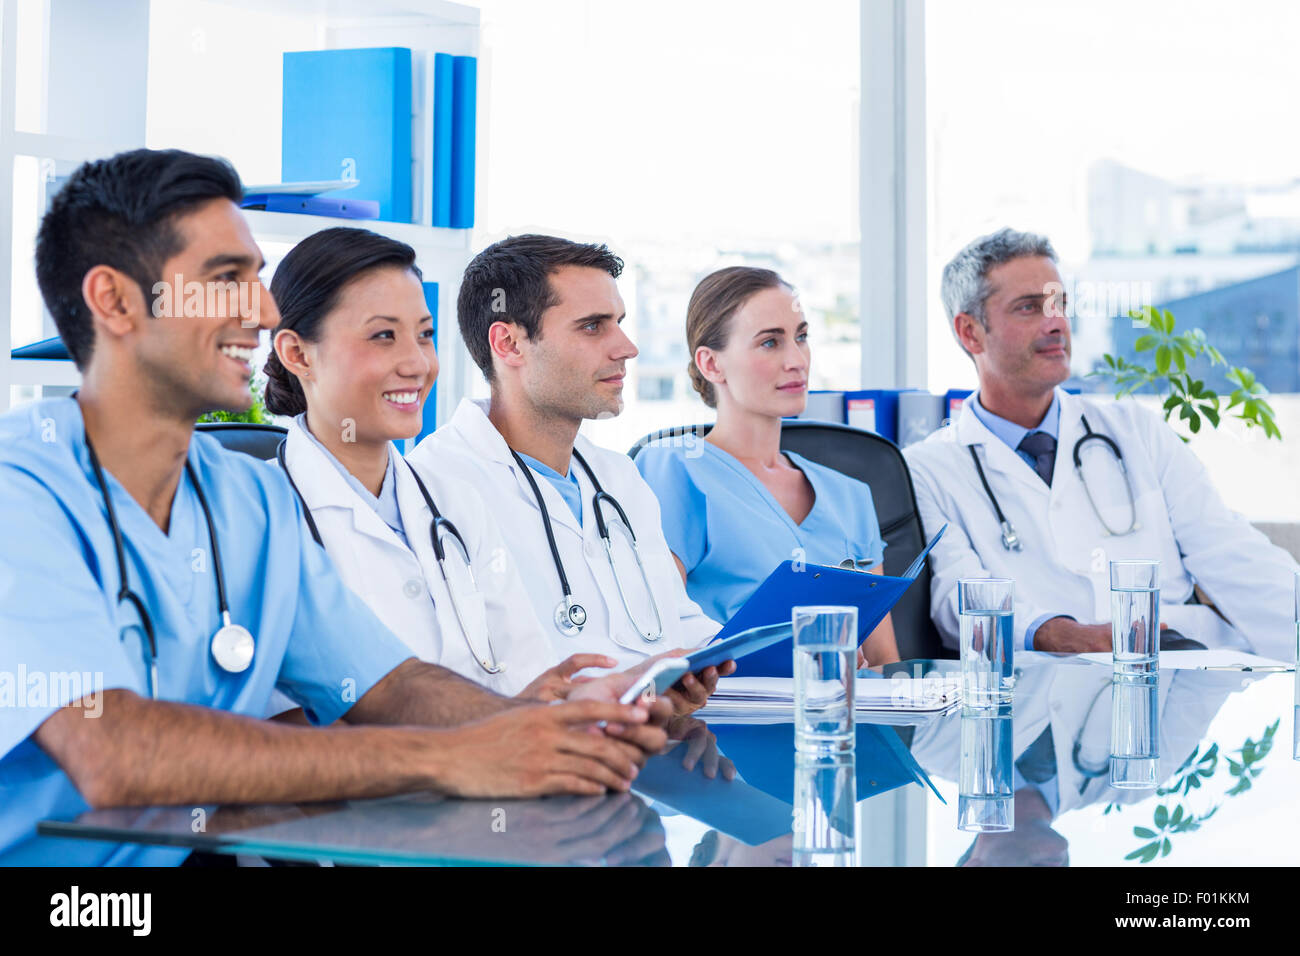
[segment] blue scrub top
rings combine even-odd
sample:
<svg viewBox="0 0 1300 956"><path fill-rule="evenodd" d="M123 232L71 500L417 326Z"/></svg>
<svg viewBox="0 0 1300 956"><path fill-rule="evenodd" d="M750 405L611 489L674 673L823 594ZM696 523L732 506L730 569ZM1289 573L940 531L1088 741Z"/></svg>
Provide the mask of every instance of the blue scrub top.
<svg viewBox="0 0 1300 956"><path fill-rule="evenodd" d="M251 667L241 674L225 673L211 657L210 641L220 624L209 534L193 487L183 475L174 499L168 534L162 531L110 473L104 472L124 539L130 585L150 611L158 644L159 697L262 718L273 689L285 691L319 725L333 722L411 653L339 579L328 558L307 533L298 502L281 472L245 455L225 451L213 437L195 433L187 453L213 512L232 621L249 629L257 642ZM35 823L49 817L68 819L90 809L72 783L30 736L54 711L93 690L127 689L147 697L147 647L130 602L118 603L119 573L107 514L89 463L80 408L72 398L26 404L0 417L0 670L0 865L176 864L189 851L35 837Z"/></svg>
<svg viewBox="0 0 1300 956"><path fill-rule="evenodd" d="M883 543L869 485L788 451L785 455L807 476L815 494L814 506L803 522L797 524L747 466L707 441L695 441L688 449L677 439L664 439L641 449L634 462L660 501L664 534L671 550L684 563L688 593L712 619L727 622L777 566L787 560L835 566L848 557L875 565L883 561Z"/></svg>

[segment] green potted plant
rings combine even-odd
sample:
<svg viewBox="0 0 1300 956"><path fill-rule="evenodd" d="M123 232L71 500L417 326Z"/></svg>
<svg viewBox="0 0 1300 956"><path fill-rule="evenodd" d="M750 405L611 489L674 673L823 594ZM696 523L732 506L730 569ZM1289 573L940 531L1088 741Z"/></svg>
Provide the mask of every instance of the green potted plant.
<svg viewBox="0 0 1300 956"><path fill-rule="evenodd" d="M237 422L259 424L269 423L270 417L265 407L263 395L265 386L264 380L256 374L250 382L250 391L253 401L248 410L240 413L234 413L226 411L215 411L204 414L197 419L198 423L217 422Z"/></svg>
<svg viewBox="0 0 1300 956"><path fill-rule="evenodd" d="M1262 428L1267 438L1281 438L1273 410L1266 399L1267 391L1248 368L1229 366L1221 353L1209 343L1205 332L1199 328L1175 334L1175 319L1170 311L1148 307L1128 313L1136 326L1150 331L1138 338L1134 345L1140 359L1132 361L1108 353L1103 356L1105 367L1091 372L1089 376L1109 379L1115 387L1117 398L1125 397L1148 384L1162 398L1165 421L1169 421L1175 412L1193 434L1199 433L1203 419L1217 430L1225 413L1245 423L1247 428ZM1224 377L1232 388L1225 409L1223 397L1187 371L1188 361L1206 357L1212 365L1228 367ZM1140 356L1150 355L1151 365L1144 364Z"/></svg>

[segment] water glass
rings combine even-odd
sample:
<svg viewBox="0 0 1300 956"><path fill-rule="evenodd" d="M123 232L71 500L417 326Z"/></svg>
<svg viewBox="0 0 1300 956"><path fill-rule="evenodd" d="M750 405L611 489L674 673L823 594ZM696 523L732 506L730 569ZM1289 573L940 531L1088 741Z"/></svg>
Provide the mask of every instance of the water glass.
<svg viewBox="0 0 1300 956"><path fill-rule="evenodd" d="M1110 561L1113 658L1115 673L1139 675L1155 672L1158 668L1159 634L1159 562L1146 560Z"/></svg>
<svg viewBox="0 0 1300 956"><path fill-rule="evenodd" d="M796 753L793 824L793 844L792 865L799 867L846 867L855 865L857 817L856 808L856 770L854 752L849 751L828 755Z"/></svg>
<svg viewBox="0 0 1300 956"><path fill-rule="evenodd" d="M974 832L1006 832L1014 829L1012 707L1008 702L991 707L977 708L963 707L960 726L960 749L958 815L958 830Z"/></svg>
<svg viewBox="0 0 1300 956"><path fill-rule="evenodd" d="M795 742L797 751L819 755L852 752L854 748L854 691L857 666L857 607L812 606L792 608L794 664Z"/></svg>
<svg viewBox="0 0 1300 956"><path fill-rule="evenodd" d="M1014 684L1013 658L1014 646L1014 584L1010 579L993 578L959 579L958 588L963 704L968 707L994 707L1010 703Z"/></svg>
<svg viewBox="0 0 1300 956"><path fill-rule="evenodd" d="M1112 704L1110 786L1119 789L1156 789L1160 783L1159 764L1159 734L1158 671L1147 674L1124 674L1117 670L1112 679Z"/></svg>

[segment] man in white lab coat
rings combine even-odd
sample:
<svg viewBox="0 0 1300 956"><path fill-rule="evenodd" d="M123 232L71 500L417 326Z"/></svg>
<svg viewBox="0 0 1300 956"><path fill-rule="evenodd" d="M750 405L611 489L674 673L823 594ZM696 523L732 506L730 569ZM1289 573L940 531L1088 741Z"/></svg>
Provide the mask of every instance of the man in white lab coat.
<svg viewBox="0 0 1300 956"><path fill-rule="evenodd" d="M623 262L603 245L581 244L546 236L512 236L487 248L469 263L458 298L458 321L469 352L492 386L490 401L463 401L450 420L409 454L412 461L430 471L458 476L477 485L503 530L537 616L559 659L582 651L615 657L621 669L674 648L695 648L707 643L720 628L687 595L662 532L658 501L626 455L595 446L577 433L583 420L614 416L622 410L626 364L638 351L620 326L626 312L616 282ZM712 667L697 678L687 674L675 701L683 711L704 702L718 675ZM624 528L636 536L634 551Z"/></svg>
<svg viewBox="0 0 1300 956"><path fill-rule="evenodd" d="M943 299L955 336L976 365L980 384L951 425L905 450L924 526L932 530L947 521L949 529L932 554L932 616L946 645L958 646L957 580L994 575L1014 579L1016 640L1025 648L1061 652L1105 651L1111 649L1108 563L1120 559L1160 560L1161 622L1205 646L1234 646L1289 660L1294 651L1292 591L1295 561L1222 503L1197 457L1159 416L1128 400L1116 402L1068 395L1059 386L1070 374L1071 335L1055 252L1046 238L1006 229L968 244L944 269ZM1189 603L1198 587L1211 606Z"/></svg>

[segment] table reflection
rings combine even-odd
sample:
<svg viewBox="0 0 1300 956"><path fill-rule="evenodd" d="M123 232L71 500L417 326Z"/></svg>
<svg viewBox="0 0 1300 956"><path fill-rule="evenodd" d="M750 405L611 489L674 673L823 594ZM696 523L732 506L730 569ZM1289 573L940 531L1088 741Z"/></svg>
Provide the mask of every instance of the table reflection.
<svg viewBox="0 0 1300 956"><path fill-rule="evenodd" d="M42 823L43 834L165 845L287 859L370 864L453 863L603 865L789 866L794 862L797 778L792 724L690 719L675 721L668 749L645 764L630 794L521 800L457 800L426 793L374 800L288 805L125 809L90 811L74 821ZM1278 724L1270 711L1268 728L1230 753L1202 740L1226 701L1255 678L1239 671L1162 670L1158 695L1161 787L1151 808L1121 818L1115 815L1125 805L1151 798L1152 793L1111 788L1111 669L1077 660L1046 659L1025 661L1017 675L1011 732L1013 831L958 838L956 800L944 806L937 794L918 802L915 786L929 793L928 774L956 785L960 767L962 715L951 713L901 727L862 723L857 728L854 775L855 800L897 800L888 813L860 816L830 799L826 819L906 831L906 814L920 812L950 828L952 842L943 862L965 865L1067 865L1071 855L1066 833L1080 833L1078 824L1061 822L1062 816L1085 807L1108 805L1097 817L1136 834L1111 861L1151 859L1168 852L1168 836L1197 829L1224 800L1253 786ZM881 832L855 832L858 849L883 847Z"/></svg>
<svg viewBox="0 0 1300 956"><path fill-rule="evenodd" d="M961 865L1067 865L1069 852L1065 840L1050 824L1065 813L1099 803L1121 806L1151 798L1152 791L1115 789L1110 783L1112 712L1112 674L1109 668L1087 662L1036 661L1019 669L1015 691L1012 747L1015 830L1007 833L979 835L957 862ZM1250 673L1180 669L1162 671L1159 680L1159 779L1166 787L1180 778L1188 758L1194 756L1213 719L1231 695L1253 682ZM955 781L960 774L960 721L942 721L917 730L913 740L913 753L930 772Z"/></svg>

